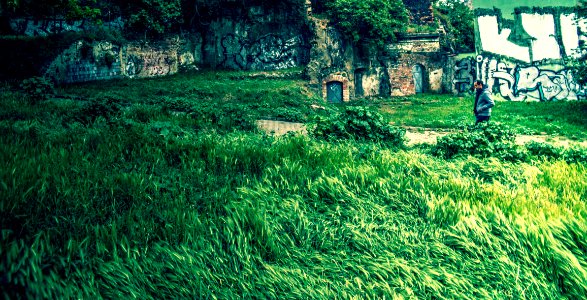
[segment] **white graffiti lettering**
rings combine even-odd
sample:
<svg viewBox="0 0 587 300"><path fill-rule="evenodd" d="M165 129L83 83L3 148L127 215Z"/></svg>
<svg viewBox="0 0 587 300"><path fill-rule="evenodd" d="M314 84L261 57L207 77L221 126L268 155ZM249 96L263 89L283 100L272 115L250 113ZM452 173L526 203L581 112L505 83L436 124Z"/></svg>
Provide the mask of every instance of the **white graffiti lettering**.
<svg viewBox="0 0 587 300"><path fill-rule="evenodd" d="M477 16L477 23L479 32L481 52L505 56L525 63L538 62L547 59L560 59L566 57L579 57L579 48L581 36L579 34L583 21L577 21L574 13L566 13L556 16L544 13L520 13L519 18L521 26L516 27L518 31L514 36L512 28L508 28L498 22L500 18L495 15Z"/></svg>
<svg viewBox="0 0 587 300"><path fill-rule="evenodd" d="M494 93L498 93L506 99L513 101L541 101L564 100L572 100L585 99L587 95L587 87L581 87L574 80L572 71L561 65L551 67L561 69L557 71L545 67L529 66L523 66L513 63L505 61L499 61L495 58L484 57L480 55L475 59L467 58L457 62L455 68L455 77L453 81L456 91L461 92L469 91L474 81L473 74L477 74L477 78L483 80Z"/></svg>

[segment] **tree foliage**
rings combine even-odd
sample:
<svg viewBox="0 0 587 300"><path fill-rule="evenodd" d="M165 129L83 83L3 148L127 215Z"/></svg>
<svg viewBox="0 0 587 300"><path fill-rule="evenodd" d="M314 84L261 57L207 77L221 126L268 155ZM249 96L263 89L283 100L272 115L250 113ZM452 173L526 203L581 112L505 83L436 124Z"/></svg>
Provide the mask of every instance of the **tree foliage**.
<svg viewBox="0 0 587 300"><path fill-rule="evenodd" d="M177 29L183 20L182 15L182 8L180 0L135 0L126 2L129 26L134 30L138 32L145 32L145 34L162 34Z"/></svg>
<svg viewBox="0 0 587 300"><path fill-rule="evenodd" d="M442 44L444 50L454 53L466 53L475 51L474 28L474 15L472 9L462 0L443 0L445 1L436 0L434 3L434 11L435 15L443 26L446 32L445 38Z"/></svg>
<svg viewBox="0 0 587 300"><path fill-rule="evenodd" d="M26 0L2 0L0 4L2 14L15 14L38 18L61 16L67 19L98 19L101 15L101 9L102 5L96 0L48 0L44 1Z"/></svg>
<svg viewBox="0 0 587 300"><path fill-rule="evenodd" d="M365 42L379 46L383 46L386 42L397 40L398 33L404 32L407 26L409 18L405 6L401 0L329 0L326 5L328 14L331 19L342 31L347 36L354 42Z"/></svg>

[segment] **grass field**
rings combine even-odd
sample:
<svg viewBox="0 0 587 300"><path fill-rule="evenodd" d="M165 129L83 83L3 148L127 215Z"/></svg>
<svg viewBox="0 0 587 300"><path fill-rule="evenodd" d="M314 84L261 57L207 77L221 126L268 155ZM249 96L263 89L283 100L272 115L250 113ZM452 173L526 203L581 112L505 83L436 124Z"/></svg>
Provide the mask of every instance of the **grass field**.
<svg viewBox="0 0 587 300"><path fill-rule="evenodd" d="M0 105L0 223L0 287L4 298L44 298L353 299L585 299L587 294L587 172L585 163L533 156L527 161L511 162L495 157L460 156L450 159L434 156L429 148L394 147L366 141L326 141L309 136L291 135L273 137L255 131L254 120L259 117L303 121L339 108L327 106L296 74L270 78L239 72L207 72L145 80L129 80L71 86L57 90L58 97L31 104L22 93L4 88ZM467 115L469 100L455 97L429 95L420 98L372 100L372 107L383 110L385 119L397 124L455 128L473 117ZM584 102L498 103L494 118L521 131L543 131L584 137L580 114ZM310 109L311 104L325 105L327 111Z"/></svg>

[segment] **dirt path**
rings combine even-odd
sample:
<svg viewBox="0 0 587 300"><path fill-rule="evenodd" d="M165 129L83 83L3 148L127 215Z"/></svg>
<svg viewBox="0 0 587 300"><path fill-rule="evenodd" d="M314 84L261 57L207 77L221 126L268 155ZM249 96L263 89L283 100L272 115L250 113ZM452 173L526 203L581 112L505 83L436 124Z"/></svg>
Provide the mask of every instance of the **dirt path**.
<svg viewBox="0 0 587 300"><path fill-rule="evenodd" d="M407 146L411 146L419 144L435 144L438 138L444 136L456 130L444 130L416 127L406 127ZM283 135L289 132L300 132L307 135L307 130L305 124L301 123L288 122L268 120L258 120L257 125L260 129L270 134L279 135ZM578 145L583 147L587 147L587 141L578 141L570 140L564 137L544 135L516 135L516 143L522 145L531 141L543 142L547 142L566 147L573 145Z"/></svg>

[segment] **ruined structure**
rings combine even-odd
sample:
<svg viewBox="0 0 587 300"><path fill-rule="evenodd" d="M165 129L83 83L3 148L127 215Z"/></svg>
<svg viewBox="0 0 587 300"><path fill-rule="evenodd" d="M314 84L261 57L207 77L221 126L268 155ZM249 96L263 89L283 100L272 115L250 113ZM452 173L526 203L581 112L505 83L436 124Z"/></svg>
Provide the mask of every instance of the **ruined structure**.
<svg viewBox="0 0 587 300"><path fill-rule="evenodd" d="M324 99L333 102L348 101L355 98L374 96L409 95L417 93L450 91L452 87L450 78L452 65L445 54L440 53L439 33L405 35L396 43L388 45L384 51L377 51L365 45L354 45L326 20L312 15L312 2L308 0L302 14L287 7L242 6L226 7L222 17L213 20L202 30L198 30L157 42L128 42L121 44L111 41L79 41L62 50L60 55L45 69L45 74L57 81L66 83L129 77L133 78L161 76L175 73L183 69L210 67L220 69L265 70L276 70L295 67L304 68L310 83L323 90ZM28 35L43 35L65 31L82 31L94 25L83 23L70 23L55 19L42 21L24 20L13 20L12 27L18 33ZM420 1L404 0L414 23L422 24L433 20L430 1ZM117 20L108 27L125 28L121 20Z"/></svg>

